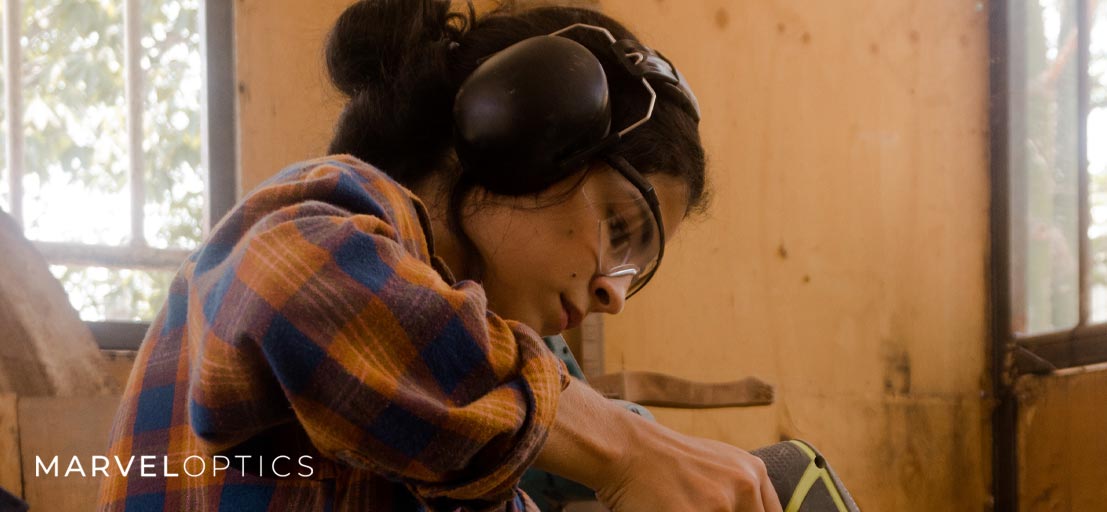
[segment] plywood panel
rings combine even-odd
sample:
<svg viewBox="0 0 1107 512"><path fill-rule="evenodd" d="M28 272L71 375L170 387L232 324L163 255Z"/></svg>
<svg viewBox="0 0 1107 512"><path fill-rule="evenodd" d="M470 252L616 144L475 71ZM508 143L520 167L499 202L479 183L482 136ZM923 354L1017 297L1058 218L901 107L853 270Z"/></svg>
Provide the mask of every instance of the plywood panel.
<svg viewBox="0 0 1107 512"><path fill-rule="evenodd" d="M297 0L238 0L236 4L235 18L240 150L242 189L244 193L289 164L324 155L332 133L332 126L342 105L342 96L328 85L323 56L323 44L330 27L350 0L319 0L308 2Z"/></svg>
<svg viewBox="0 0 1107 512"><path fill-rule="evenodd" d="M1019 477L1019 509L1027 512L1095 510L1103 507L1107 467L1102 462L1107 459L1107 445L1103 438L1107 428L1107 410L1103 406L1107 398L1107 367L1101 366L1090 371L1051 376L1028 376L1021 378L1017 385L1019 401L1018 425Z"/></svg>
<svg viewBox="0 0 1107 512"><path fill-rule="evenodd" d="M985 390L987 218L987 27L984 4L972 1L846 0L818 3L805 0L603 0L601 6L671 58L691 80L704 110L702 129L711 160L716 202L709 218L686 227L666 252L666 261L656 280L605 325L605 371L646 370L713 382L758 376L776 385L778 404L754 410L656 411L659 420L678 429L751 448L775 442L781 436L802 435L822 448L868 510L980 510L987 507L988 459ZM323 76L319 43L346 1L239 0L237 14L244 190L291 162L319 154L325 146L340 103ZM933 466L925 467L929 451L937 454Z"/></svg>
<svg viewBox="0 0 1107 512"><path fill-rule="evenodd" d="M3 392L0 396L0 486L15 496L22 496L21 460L19 442L19 436L17 406L17 395Z"/></svg>
<svg viewBox="0 0 1107 512"><path fill-rule="evenodd" d="M110 427L119 401L118 395L82 398L20 398L19 405L20 439L25 499L32 510L53 511L89 510L96 501L101 478L93 478L90 473L92 455L105 455ZM58 456L59 477L41 473L36 477L36 455L47 465L53 457ZM76 473L62 477L74 456L78 457L87 476L83 477Z"/></svg>
<svg viewBox="0 0 1107 512"><path fill-rule="evenodd" d="M103 354L105 368L108 373L118 385L119 389L125 388L136 359L136 352L130 351L105 351Z"/></svg>
<svg viewBox="0 0 1107 512"><path fill-rule="evenodd" d="M236 4L236 38L240 151L242 192L248 192L262 181L288 165L306 159L325 155L333 130L333 126L346 99L331 87L326 73L323 49L326 36L334 22L352 0L317 0L310 2L295 0L238 0ZM501 4L496 0L478 0L473 3L478 12L486 12ZM538 5L563 2L532 0L516 0L518 5ZM571 0L570 4L593 8L597 0ZM464 9L464 2L455 2L455 9Z"/></svg>
<svg viewBox="0 0 1107 512"><path fill-rule="evenodd" d="M950 0L922 2L876 0L660 1L604 0L603 7L672 59L692 83L704 110L701 129L709 155L716 203L706 219L684 226L652 284L605 324L607 371L644 370L715 381L757 376L777 386L777 404L764 411L664 412L657 417L686 431L754 448L800 432L832 445L842 474L861 502L874 510L979 510L985 505L990 472L985 409L986 275L988 212L987 113L987 22L983 4ZM962 454L921 473L929 498L914 500L920 487L887 474L907 476L925 448L946 453L956 445ZM911 422L934 426L908 435L901 432L909 410Z"/></svg>

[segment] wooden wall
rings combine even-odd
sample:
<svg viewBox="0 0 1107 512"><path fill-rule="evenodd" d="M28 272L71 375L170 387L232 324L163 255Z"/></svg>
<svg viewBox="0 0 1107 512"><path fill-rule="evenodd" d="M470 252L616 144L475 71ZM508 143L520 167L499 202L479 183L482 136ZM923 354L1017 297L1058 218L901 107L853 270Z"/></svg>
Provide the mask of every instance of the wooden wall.
<svg viewBox="0 0 1107 512"><path fill-rule="evenodd" d="M1107 411L1104 407L1104 391L1107 387L1107 364L1094 367L1064 371L1052 376L1028 376L1020 378L1017 388L1020 406L1018 427L1019 509L1025 511L1070 511L1103 509L1107 468L1102 462L1107 458L1107 445L1104 441L1104 434L1107 430Z"/></svg>
<svg viewBox="0 0 1107 512"><path fill-rule="evenodd" d="M699 380L729 380L755 374L776 384L779 400L771 407L704 411L654 410L660 421L679 430L753 448L787 437L807 438L823 450L865 510L990 510L989 388L986 381L987 141L987 6L974 1L842 0L824 3L801 0L601 0L603 7L673 59L692 82L705 112L702 129L711 160L716 206L705 220L689 223L668 251L663 272L620 316L606 320L606 370L653 370ZM238 0L236 16L242 182L246 191L288 163L323 154L341 99L325 84L320 45L329 26L348 1ZM1101 405L1107 374L1102 366L1018 381L1020 510L1092 510L1101 502L1107 419ZM95 485L55 479L27 480L28 460L12 453L98 454L116 398L23 399L0 393L0 484L39 505L87 503ZM129 360L109 360L112 373L125 380ZM64 429L75 418L95 419L85 430Z"/></svg>
<svg viewBox="0 0 1107 512"><path fill-rule="evenodd" d="M300 0L238 0L235 9L236 53L237 68L241 191L248 192L264 180L289 164L324 155L332 133L331 128L341 108L343 99L328 83L323 56L323 44L331 25L349 2L345 0L322 0L307 2Z"/></svg>
<svg viewBox="0 0 1107 512"><path fill-rule="evenodd" d="M352 0L237 0L235 13L241 188L244 193L289 164L325 155L332 133L332 127L345 101L341 94L331 87L326 73L323 49L326 36L334 21ZM478 10L486 10L496 2L492 0L475 0ZM578 3L590 4L594 0L572 0Z"/></svg>
<svg viewBox="0 0 1107 512"><path fill-rule="evenodd" d="M755 374L777 385L778 403L751 410L656 411L660 421L681 430L752 448L786 437L802 437L820 446L866 510L986 510L991 471L986 374L987 148L987 26L985 5L973 1L843 0L822 3L805 0L602 0L602 6L675 61L692 82L704 111L702 130L711 160L716 205L708 219L690 224L672 245L660 275L620 316L606 320L606 370L653 370L701 380L727 380ZM322 154L340 101L324 84L319 43L346 1L239 0L237 14L243 187L246 191L288 163Z"/></svg>
<svg viewBox="0 0 1107 512"><path fill-rule="evenodd" d="M865 510L982 510L988 502L990 471L989 409L986 400L986 273L988 213L987 110L987 16L982 3L961 0L917 1L699 0L603 0L603 7L676 62L693 85L705 112L701 128L711 160L716 202L709 219L686 226L654 282L619 315L605 321L607 370L650 370L707 380L727 380L755 374L777 385L778 401L774 406L749 410L657 411L660 420L679 429L753 448L786 437L801 437L820 446Z"/></svg>

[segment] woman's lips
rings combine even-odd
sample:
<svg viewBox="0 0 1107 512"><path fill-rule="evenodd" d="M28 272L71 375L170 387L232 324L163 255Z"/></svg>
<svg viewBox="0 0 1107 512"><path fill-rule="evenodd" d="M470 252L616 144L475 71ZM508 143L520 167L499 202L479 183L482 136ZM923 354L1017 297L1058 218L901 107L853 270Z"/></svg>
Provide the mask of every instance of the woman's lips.
<svg viewBox="0 0 1107 512"><path fill-rule="evenodd" d="M574 328L580 325L582 319L582 315L564 296L560 296L562 308L562 325L561 329L562 331Z"/></svg>

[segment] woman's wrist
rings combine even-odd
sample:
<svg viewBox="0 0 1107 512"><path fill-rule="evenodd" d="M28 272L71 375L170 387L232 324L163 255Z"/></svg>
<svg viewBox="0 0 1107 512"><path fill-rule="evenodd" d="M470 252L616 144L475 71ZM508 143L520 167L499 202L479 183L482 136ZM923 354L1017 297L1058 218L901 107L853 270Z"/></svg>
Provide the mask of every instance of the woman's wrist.
<svg viewBox="0 0 1107 512"><path fill-rule="evenodd" d="M593 489L598 489L608 486L618 475L620 464L630 449L636 431L647 421L613 403L577 379L573 379L569 386L562 392L555 421L548 438L535 463L536 467L578 482Z"/></svg>

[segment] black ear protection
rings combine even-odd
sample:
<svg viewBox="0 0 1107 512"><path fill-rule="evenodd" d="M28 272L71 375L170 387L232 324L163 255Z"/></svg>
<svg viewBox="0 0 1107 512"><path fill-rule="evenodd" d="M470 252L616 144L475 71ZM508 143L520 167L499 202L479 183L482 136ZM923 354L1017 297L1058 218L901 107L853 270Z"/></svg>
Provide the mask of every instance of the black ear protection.
<svg viewBox="0 0 1107 512"><path fill-rule="evenodd" d="M584 24L575 24L548 35L528 38L485 58L461 86L454 103L455 147L464 172L484 188L498 194L519 195L538 192L579 170L590 159L601 154L627 133L648 121L652 115L658 92L677 103L698 122L700 106L687 83L673 65L659 53L633 40L617 40L605 28ZM597 57L587 47L562 35L577 28L603 32L611 42L610 50L626 72L640 79L650 99L648 110L637 122L613 132L607 76Z"/></svg>

